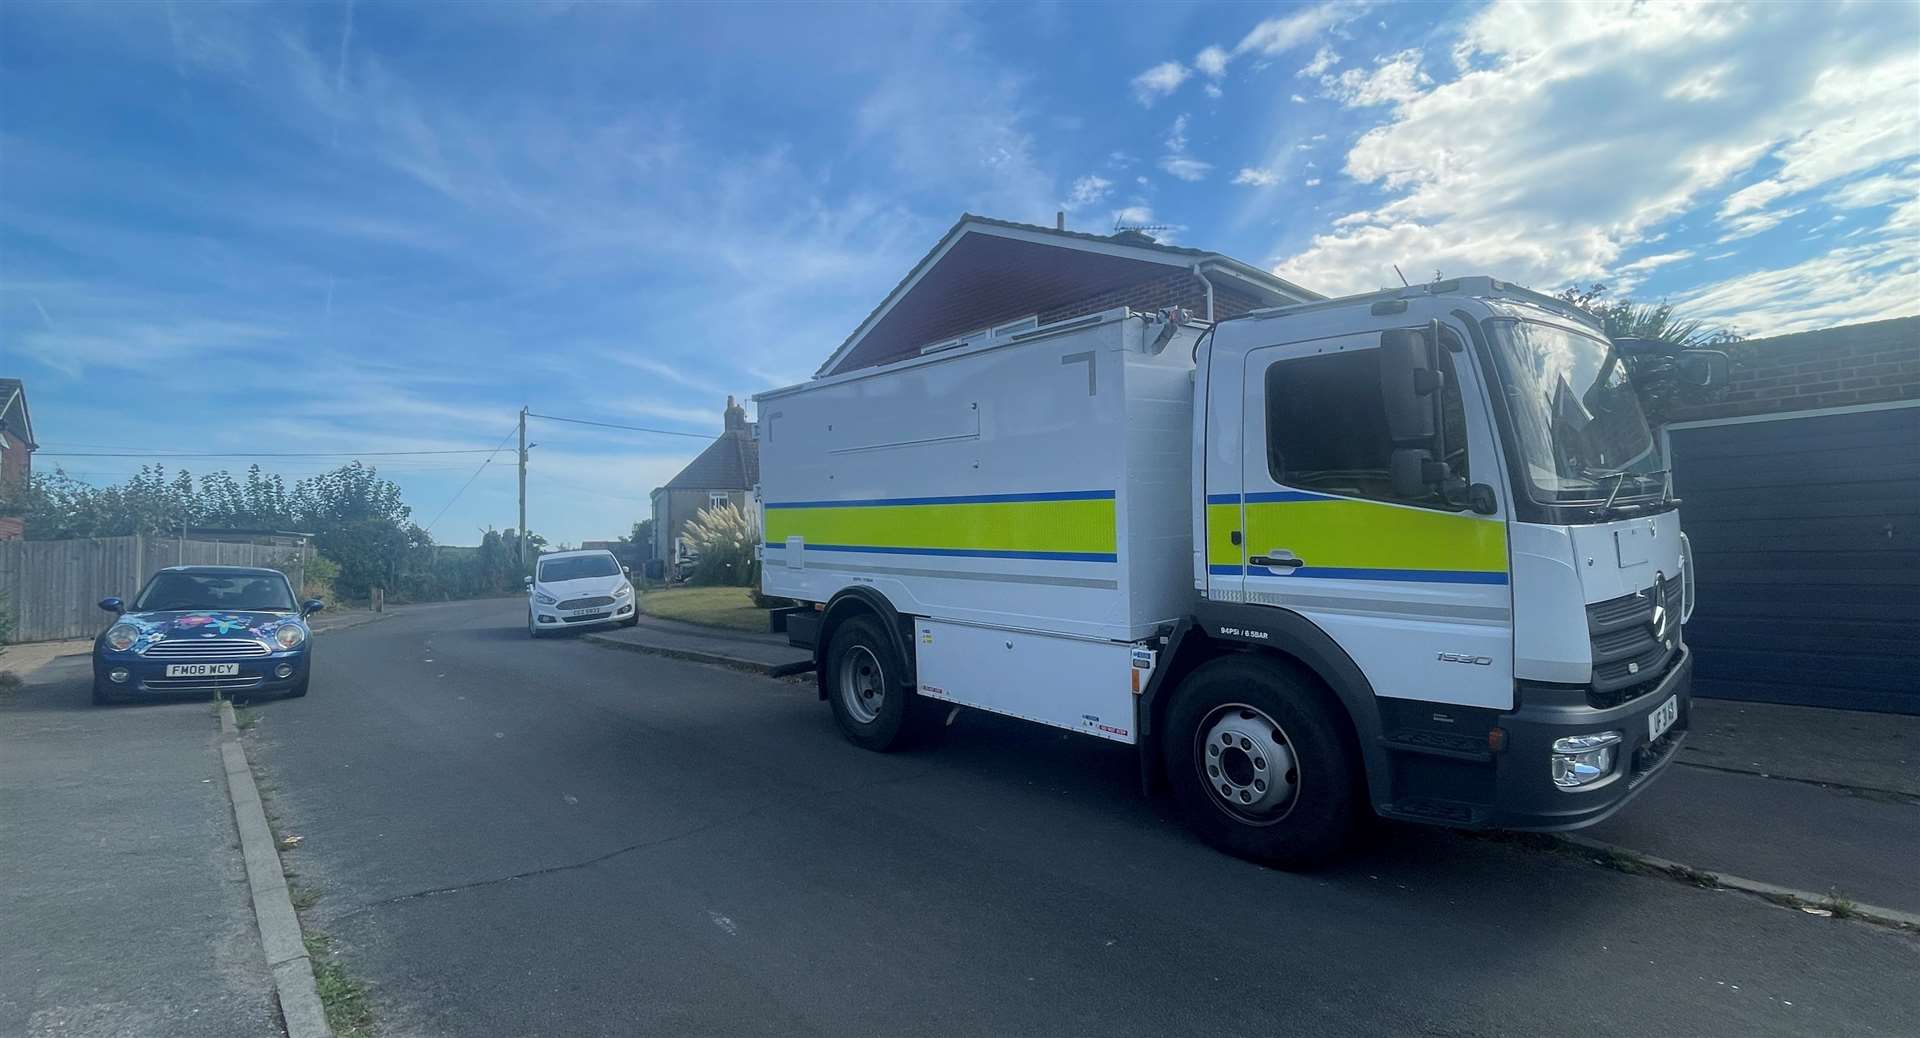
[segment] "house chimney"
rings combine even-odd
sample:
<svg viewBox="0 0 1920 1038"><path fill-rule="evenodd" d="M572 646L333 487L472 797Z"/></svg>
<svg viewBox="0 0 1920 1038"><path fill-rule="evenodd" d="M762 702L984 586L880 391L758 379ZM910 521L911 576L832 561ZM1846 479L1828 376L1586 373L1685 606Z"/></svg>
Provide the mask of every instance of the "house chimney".
<svg viewBox="0 0 1920 1038"><path fill-rule="evenodd" d="M1065 227L1064 220L1064 210L1060 210L1056 212L1056 230L1060 231L1064 231Z"/></svg>
<svg viewBox="0 0 1920 1038"><path fill-rule="evenodd" d="M744 431L746 427L746 416L745 409L737 403L732 395L728 395L726 408L723 414L723 428L725 432Z"/></svg>

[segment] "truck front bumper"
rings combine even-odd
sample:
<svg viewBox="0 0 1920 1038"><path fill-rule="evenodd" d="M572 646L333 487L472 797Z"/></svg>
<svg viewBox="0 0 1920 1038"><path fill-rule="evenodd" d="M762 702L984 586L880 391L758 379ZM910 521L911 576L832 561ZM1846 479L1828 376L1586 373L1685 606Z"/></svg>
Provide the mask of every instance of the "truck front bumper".
<svg viewBox="0 0 1920 1038"><path fill-rule="evenodd" d="M1582 703L1529 702L1524 696L1518 709L1500 716L1496 724L1506 732L1504 751L1495 756L1494 807L1486 827L1529 830L1569 830L1601 822L1643 791L1673 762L1686 738L1691 712L1692 655L1684 647L1678 660L1653 690L1612 708L1595 708ZM1610 773L1585 786L1561 787L1552 780L1553 743L1563 737L1620 732ZM1672 698L1678 711L1672 725L1656 740L1651 737L1649 718Z"/></svg>

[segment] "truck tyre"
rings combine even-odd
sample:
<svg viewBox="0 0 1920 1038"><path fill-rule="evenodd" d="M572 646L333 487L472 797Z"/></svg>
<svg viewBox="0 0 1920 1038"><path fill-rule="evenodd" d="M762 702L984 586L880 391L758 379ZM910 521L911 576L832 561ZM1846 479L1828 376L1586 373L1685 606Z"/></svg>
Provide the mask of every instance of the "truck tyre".
<svg viewBox="0 0 1920 1038"><path fill-rule="evenodd" d="M914 714L914 696L905 666L876 617L862 615L845 620L835 629L825 661L828 697L836 721L847 739L864 748L884 752L904 744L910 733L910 714Z"/></svg>
<svg viewBox="0 0 1920 1038"><path fill-rule="evenodd" d="M1204 664L1182 682L1170 707L1162 738L1169 784L1185 823L1210 845L1235 856L1282 869L1306 869L1325 863L1342 852L1355 828L1362 799L1359 762L1336 701L1323 687L1284 668L1252 657L1228 657Z"/></svg>

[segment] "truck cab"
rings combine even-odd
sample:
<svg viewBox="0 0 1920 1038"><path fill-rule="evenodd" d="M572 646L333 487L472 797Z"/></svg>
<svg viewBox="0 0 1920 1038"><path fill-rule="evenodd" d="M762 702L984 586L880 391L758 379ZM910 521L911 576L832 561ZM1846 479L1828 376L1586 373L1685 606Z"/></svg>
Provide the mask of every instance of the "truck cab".
<svg viewBox="0 0 1920 1038"><path fill-rule="evenodd" d="M1273 311L1221 323L1196 353L1194 572L1201 635L1282 656L1336 658L1316 669L1345 706L1373 808L1385 816L1472 827L1565 828L1592 823L1617 809L1669 761L1686 733L1691 662L1682 633L1690 606L1686 550L1660 444L1642 413L1618 351L1586 317L1556 301L1488 278L1473 278ZM1215 781L1211 793L1239 801L1240 783Z"/></svg>

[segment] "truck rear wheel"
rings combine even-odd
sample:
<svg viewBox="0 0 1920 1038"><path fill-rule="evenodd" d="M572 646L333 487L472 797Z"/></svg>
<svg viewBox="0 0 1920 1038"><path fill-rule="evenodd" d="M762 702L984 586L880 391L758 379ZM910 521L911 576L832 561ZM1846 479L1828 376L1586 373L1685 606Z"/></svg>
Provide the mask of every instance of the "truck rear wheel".
<svg viewBox="0 0 1920 1038"><path fill-rule="evenodd" d="M1171 789L1187 825L1214 847L1239 857L1280 868L1303 869L1325 863L1342 852L1355 827L1361 799L1359 763L1332 695L1320 686L1257 658L1231 657L1205 664L1183 681L1169 710L1163 749Z"/></svg>
<svg viewBox="0 0 1920 1038"><path fill-rule="evenodd" d="M883 752L899 746L908 734L914 696L905 666L877 619L860 615L842 622L834 631L826 658L828 698L836 721L847 739L867 749Z"/></svg>

